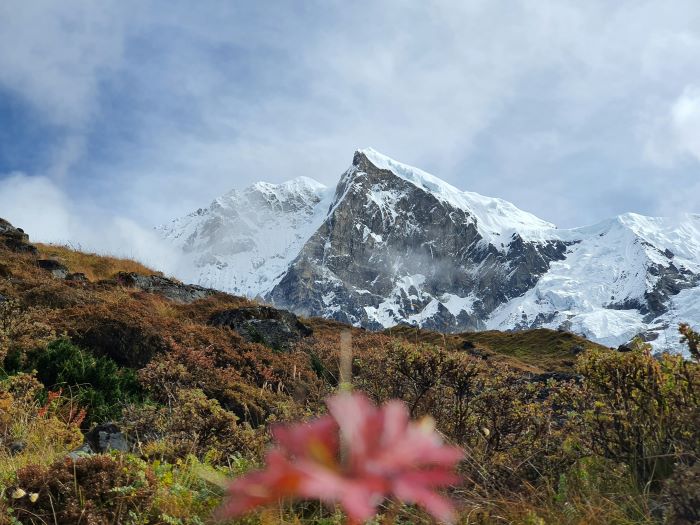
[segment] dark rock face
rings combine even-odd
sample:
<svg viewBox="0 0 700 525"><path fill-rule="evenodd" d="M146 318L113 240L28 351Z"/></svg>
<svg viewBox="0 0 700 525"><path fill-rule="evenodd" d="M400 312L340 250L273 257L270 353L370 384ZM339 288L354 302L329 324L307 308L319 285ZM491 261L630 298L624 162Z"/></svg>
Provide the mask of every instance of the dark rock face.
<svg viewBox="0 0 700 525"><path fill-rule="evenodd" d="M507 249L499 250L480 235L475 218L469 212L451 205L387 170L376 168L362 152L356 152L351 169L346 172L337 188L334 208L324 223L308 241L295 261L268 297L274 304L310 316L324 316L373 329L384 327L375 318L389 297L393 310L393 325L420 317L421 327L444 331L463 331L483 328L485 319L497 306L527 291L549 267L550 261L564 259L567 245L560 241L529 243L516 234L503 241ZM453 313L436 299L447 294L472 300L471 309Z"/></svg>
<svg viewBox="0 0 700 525"><path fill-rule="evenodd" d="M49 272L56 278L61 279L65 279L69 275L69 271L67 267L59 262L55 260L49 259L41 259L37 261L37 265L41 268Z"/></svg>
<svg viewBox="0 0 700 525"><path fill-rule="evenodd" d="M0 218L0 245L12 251L29 253L35 255L38 253L36 247L29 243L29 236L20 228L15 228L12 224L5 220Z"/></svg>
<svg viewBox="0 0 700 525"><path fill-rule="evenodd" d="M268 307L261 306L222 311L213 315L209 323L215 326L226 326L236 331L246 340L250 342L257 342L276 350L289 350L298 341L312 334L312 330L301 322L296 315L289 312Z"/></svg>
<svg viewBox="0 0 700 525"><path fill-rule="evenodd" d="M124 286L133 287L151 293L157 294L175 302L188 304L218 293L217 291L199 286L193 285L186 285L164 277L155 275L151 276L147 276L134 273L119 272L116 277L117 282Z"/></svg>
<svg viewBox="0 0 700 525"><path fill-rule="evenodd" d="M668 311L668 299L678 294L684 289L690 288L696 286L700 281L700 276L694 274L683 267L679 268L671 261L668 266L657 265L649 267L649 274L659 278L658 279L653 289L645 293L644 298L646 302L639 311L644 314L647 321L651 321L662 314ZM665 254L669 259L673 259L673 254L669 256Z"/></svg>
<svg viewBox="0 0 700 525"><path fill-rule="evenodd" d="M106 423L97 426L88 432L84 437L84 443L78 448L70 453L68 456L74 459L78 459L82 454L103 454L113 450L115 451L128 452L130 449L130 445L126 437L115 423Z"/></svg>

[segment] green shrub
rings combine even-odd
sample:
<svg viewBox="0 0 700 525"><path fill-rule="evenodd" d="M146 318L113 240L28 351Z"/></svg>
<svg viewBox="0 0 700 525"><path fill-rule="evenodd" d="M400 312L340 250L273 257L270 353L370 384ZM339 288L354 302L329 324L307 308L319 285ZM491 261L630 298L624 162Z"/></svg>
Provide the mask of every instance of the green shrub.
<svg viewBox="0 0 700 525"><path fill-rule="evenodd" d="M700 430L697 425L700 402L698 395L700 388L700 366L677 355L664 354L652 357L650 346L637 340L629 353L591 351L578 360L578 370L584 377L585 398L591 403L585 413L583 435L588 437L592 451L599 455L625 465L641 488L658 487L659 482L669 477L677 464L692 461L700 454Z"/></svg>
<svg viewBox="0 0 700 525"><path fill-rule="evenodd" d="M74 345L68 339L60 339L51 343L44 349L30 353L25 366L29 369L36 369L39 380L49 389L69 389L76 400L88 410L86 424L115 419L120 415L122 406L128 402L140 401L142 397L141 388L134 370L120 367L108 357L96 356Z"/></svg>

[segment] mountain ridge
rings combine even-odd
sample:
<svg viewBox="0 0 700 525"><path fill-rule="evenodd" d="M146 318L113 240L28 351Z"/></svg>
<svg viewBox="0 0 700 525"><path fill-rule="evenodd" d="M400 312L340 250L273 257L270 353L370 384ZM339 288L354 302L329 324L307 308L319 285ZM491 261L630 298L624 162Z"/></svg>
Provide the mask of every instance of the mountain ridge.
<svg viewBox="0 0 700 525"><path fill-rule="evenodd" d="M335 190L306 177L280 184L259 183L216 199L210 207L158 228L162 236L181 249L192 265L184 277L199 284L264 299L304 315L327 317L377 330L404 323L448 332L487 329L511 330L544 327L571 330L608 345L622 344L640 333L660 347L660 338L677 320L694 321L700 317L693 304L700 298L700 215L688 215L676 220L628 213L582 228L560 229L506 201L462 191L436 177L367 148L355 151L352 164L341 176Z"/></svg>

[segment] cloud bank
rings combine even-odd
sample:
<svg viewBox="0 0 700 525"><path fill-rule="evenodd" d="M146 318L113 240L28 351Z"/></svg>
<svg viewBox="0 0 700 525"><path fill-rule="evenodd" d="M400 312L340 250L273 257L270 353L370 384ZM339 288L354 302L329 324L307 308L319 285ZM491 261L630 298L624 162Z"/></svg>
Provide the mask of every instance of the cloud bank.
<svg viewBox="0 0 700 525"><path fill-rule="evenodd" d="M147 251L152 244L150 227L207 204L215 196L261 179L278 182L303 174L332 185L350 162L354 148L368 146L432 172L461 188L504 198L562 227L588 224L628 210L651 215L700 210L693 200L669 195L672 188L700 189L700 92L700 6L693 0L622 2L440 0L410 4L398 1L222 2L158 2L69 0L61 3L40 0L0 4L0 213L42 240L67 240L102 250ZM155 249L156 258L166 264L168 256Z"/></svg>
<svg viewBox="0 0 700 525"><path fill-rule="evenodd" d="M2 215L25 230L33 241L39 240L69 246L75 249L135 259L171 275L180 274L180 256L162 241L153 231L125 217L100 212L96 209L86 209L85 204L72 201L60 188L47 177L32 177L19 173L13 173L0 179L0 208Z"/></svg>

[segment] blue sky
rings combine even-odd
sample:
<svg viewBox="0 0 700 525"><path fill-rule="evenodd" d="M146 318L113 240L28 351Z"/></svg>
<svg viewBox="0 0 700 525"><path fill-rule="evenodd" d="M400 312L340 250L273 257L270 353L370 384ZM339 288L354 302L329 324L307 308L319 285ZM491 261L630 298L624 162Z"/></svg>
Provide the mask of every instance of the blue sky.
<svg viewBox="0 0 700 525"><path fill-rule="evenodd" d="M440 176L460 188L503 198L562 227L585 225L629 210L654 216L700 211L700 4L694 0L594 2L534 0L236 2L232 1L32 1L11 0L0 4L0 214L28 230L34 238L163 259L149 228L209 203L217 195L262 179L276 183L303 174L334 185L358 148L369 146Z"/></svg>

